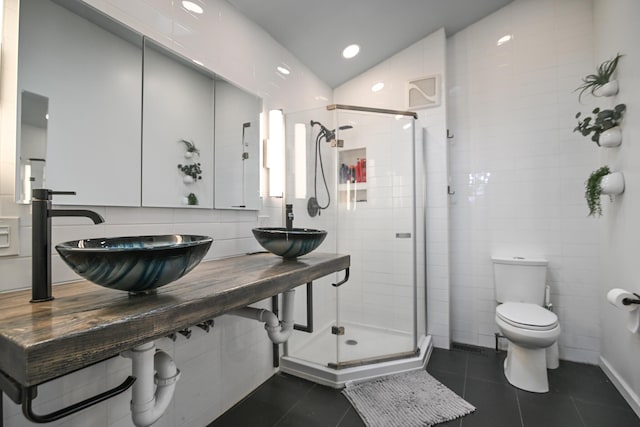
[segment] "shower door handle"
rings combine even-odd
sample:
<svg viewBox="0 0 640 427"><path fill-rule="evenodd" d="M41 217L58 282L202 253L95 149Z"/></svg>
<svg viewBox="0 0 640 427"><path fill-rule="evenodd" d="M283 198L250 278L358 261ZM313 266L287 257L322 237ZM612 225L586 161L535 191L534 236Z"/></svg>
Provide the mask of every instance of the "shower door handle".
<svg viewBox="0 0 640 427"><path fill-rule="evenodd" d="M404 239L411 238L411 236L412 236L410 232L406 232L408 233L396 233L396 238L400 238Z"/></svg>

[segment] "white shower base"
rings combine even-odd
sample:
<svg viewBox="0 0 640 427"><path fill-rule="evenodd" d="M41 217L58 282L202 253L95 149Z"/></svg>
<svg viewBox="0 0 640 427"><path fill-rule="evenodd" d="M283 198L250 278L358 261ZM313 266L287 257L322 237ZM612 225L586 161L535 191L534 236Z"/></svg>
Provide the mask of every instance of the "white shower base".
<svg viewBox="0 0 640 427"><path fill-rule="evenodd" d="M418 339L419 355L405 358L339 369L330 368L327 364L336 362L336 336L330 333L330 328L328 327L316 334L300 348L281 357L280 364L281 371L296 376L321 384L335 388L343 388L347 383L363 381L386 375L425 368L432 350L431 336L423 336ZM412 335L396 331L355 324L343 324L346 334L340 337L339 361L351 361L371 358L372 354L385 356L384 349L394 353L408 352L413 350L413 340ZM354 340L358 343L354 345L345 344L349 340Z"/></svg>

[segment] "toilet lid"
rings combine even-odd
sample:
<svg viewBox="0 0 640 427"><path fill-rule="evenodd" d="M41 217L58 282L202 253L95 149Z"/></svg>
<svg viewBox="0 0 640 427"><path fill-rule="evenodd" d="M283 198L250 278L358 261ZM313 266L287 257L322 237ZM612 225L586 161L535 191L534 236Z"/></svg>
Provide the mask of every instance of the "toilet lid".
<svg viewBox="0 0 640 427"><path fill-rule="evenodd" d="M508 323L514 326L527 329L546 330L554 328L558 323L558 318L554 313L542 307L535 304L512 302L507 302L500 305L496 308L496 313L499 318Z"/></svg>

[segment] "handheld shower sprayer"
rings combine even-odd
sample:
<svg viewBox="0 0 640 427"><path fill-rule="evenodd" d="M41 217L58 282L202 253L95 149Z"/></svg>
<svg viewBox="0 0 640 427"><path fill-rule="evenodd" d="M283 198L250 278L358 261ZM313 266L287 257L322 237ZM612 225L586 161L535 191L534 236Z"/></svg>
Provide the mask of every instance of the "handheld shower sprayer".
<svg viewBox="0 0 640 427"><path fill-rule="evenodd" d="M318 125L321 128L316 137L314 171L314 196L309 198L307 206L307 211L310 216L313 217L320 214L321 210L327 209L329 206L331 201L331 197L324 170L320 141L323 137L326 142L330 143L333 147L342 145L336 145L336 129L330 130L321 123L317 121L311 120L310 123L311 127ZM317 198L317 185L318 163L320 164L320 169L325 190L327 197L327 201L325 205L320 205ZM350 125L344 125L337 128L341 131L354 128Z"/></svg>

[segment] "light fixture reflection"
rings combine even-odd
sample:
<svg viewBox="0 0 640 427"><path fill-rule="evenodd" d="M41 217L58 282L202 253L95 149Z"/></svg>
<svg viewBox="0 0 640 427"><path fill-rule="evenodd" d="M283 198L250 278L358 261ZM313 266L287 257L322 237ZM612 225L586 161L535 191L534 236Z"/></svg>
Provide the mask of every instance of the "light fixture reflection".
<svg viewBox="0 0 640 427"><path fill-rule="evenodd" d="M185 0L182 1L182 6L187 10L196 14L202 14L203 12L203 8L199 5L191 1Z"/></svg>
<svg viewBox="0 0 640 427"><path fill-rule="evenodd" d="M500 46L508 42L512 39L512 35L508 34L500 38L497 42L497 46Z"/></svg>
<svg viewBox="0 0 640 427"><path fill-rule="evenodd" d="M269 110L269 124L268 152L267 156L268 160L269 178L269 196L274 197L283 197L284 188L284 118L282 110Z"/></svg>
<svg viewBox="0 0 640 427"><path fill-rule="evenodd" d="M290 70L282 66L278 66L277 69L278 72L284 75L288 75L290 74Z"/></svg>
<svg viewBox="0 0 640 427"><path fill-rule="evenodd" d="M294 148L295 168L294 166L295 174L295 198L302 199L306 199L306 190L307 172L306 168L307 158L306 152L307 130L305 123L296 123L294 126Z"/></svg>
<svg viewBox="0 0 640 427"><path fill-rule="evenodd" d="M342 54L343 58L350 59L354 57L358 54L360 50L360 46L356 44L351 44L343 49Z"/></svg>
<svg viewBox="0 0 640 427"><path fill-rule="evenodd" d="M373 92L377 92L381 91L384 87L384 83L382 82L377 82L371 87L371 91Z"/></svg>

